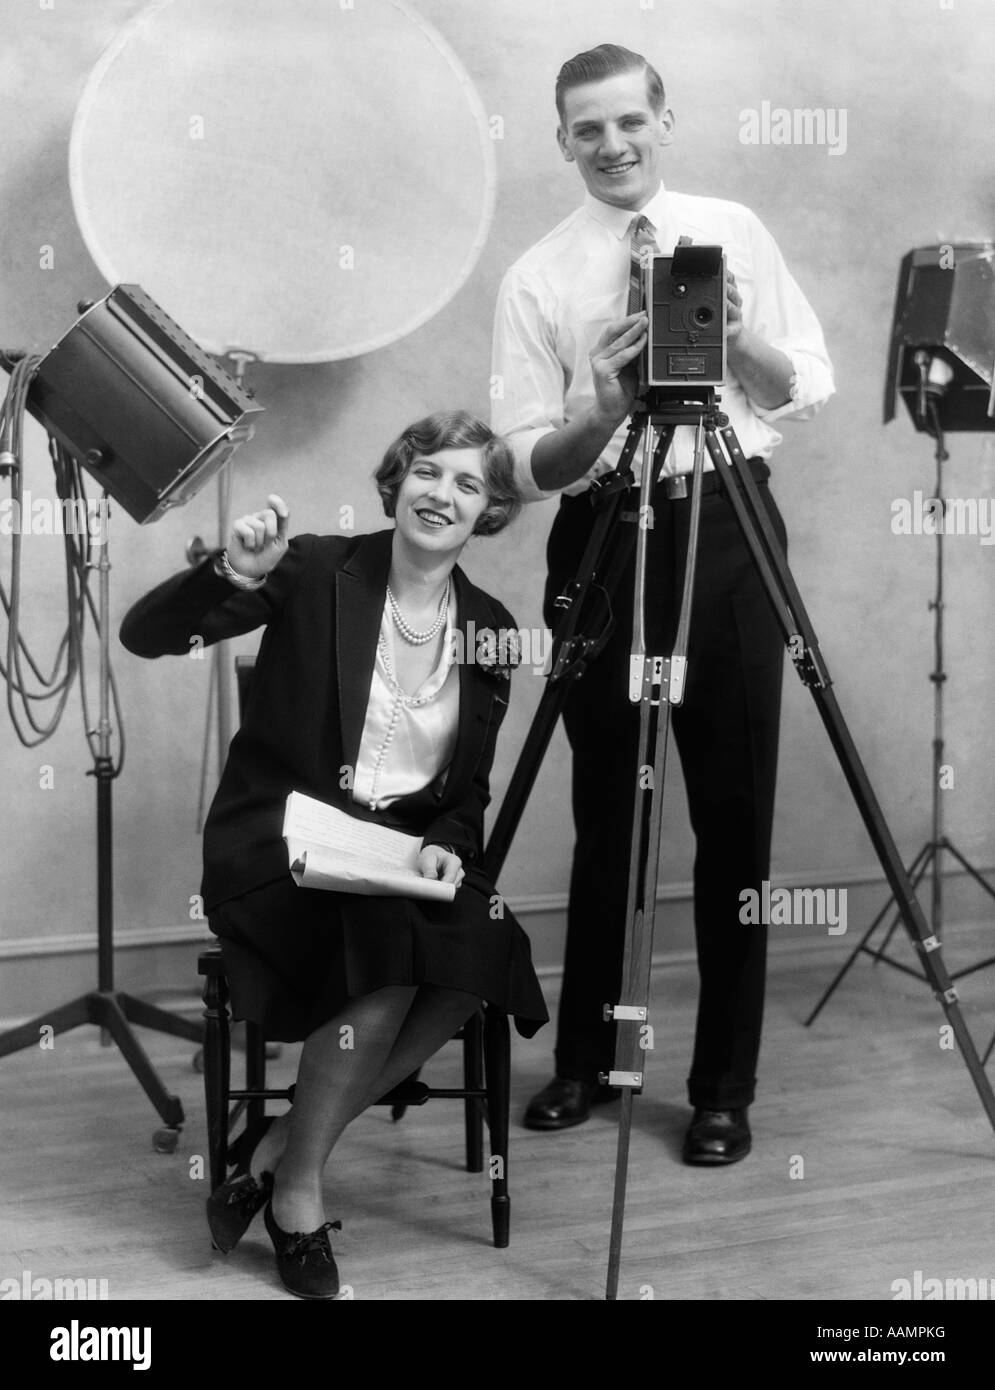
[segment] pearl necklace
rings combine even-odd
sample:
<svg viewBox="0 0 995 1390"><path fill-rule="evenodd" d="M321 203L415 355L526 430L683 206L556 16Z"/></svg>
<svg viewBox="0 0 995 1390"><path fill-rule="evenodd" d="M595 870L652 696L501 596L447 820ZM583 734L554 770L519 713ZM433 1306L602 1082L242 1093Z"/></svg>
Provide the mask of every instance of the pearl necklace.
<svg viewBox="0 0 995 1390"><path fill-rule="evenodd" d="M450 583L447 581L436 618L428 630L422 631L415 630L406 621L401 613L396 599L388 584L386 594L393 622L400 634L409 644L419 646L427 644L437 636L445 622L449 604Z"/></svg>
<svg viewBox="0 0 995 1390"><path fill-rule="evenodd" d="M409 708L420 708L436 699L440 690L421 696L406 694L398 683L390 658L387 643L382 633L378 640L378 648L384 669L395 697L395 714L392 714L392 722L396 722L396 711L401 706Z"/></svg>
<svg viewBox="0 0 995 1390"><path fill-rule="evenodd" d="M402 708L421 708L435 700L441 692L442 687L428 695L420 696L408 696L400 687L393 669L385 636L382 631L378 640L378 651L393 694L393 702L388 726L376 755L371 782L371 795L368 805L371 811L376 810L381 776L389 748L394 739Z"/></svg>

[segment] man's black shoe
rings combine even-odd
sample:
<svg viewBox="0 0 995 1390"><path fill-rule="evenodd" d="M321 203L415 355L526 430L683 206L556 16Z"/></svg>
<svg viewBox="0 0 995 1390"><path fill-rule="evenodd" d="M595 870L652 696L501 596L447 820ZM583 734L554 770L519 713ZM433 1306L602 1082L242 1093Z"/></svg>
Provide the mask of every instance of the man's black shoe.
<svg viewBox="0 0 995 1390"><path fill-rule="evenodd" d="M684 1140L682 1157L686 1164L706 1166L731 1164L742 1159L750 1152L752 1141L746 1109L718 1110L696 1108Z"/></svg>
<svg viewBox="0 0 995 1390"><path fill-rule="evenodd" d="M556 1076L545 1088L532 1098L526 1110L523 1122L526 1127L539 1130L557 1130L579 1124L589 1118L591 1107L617 1099L618 1092L595 1083Z"/></svg>

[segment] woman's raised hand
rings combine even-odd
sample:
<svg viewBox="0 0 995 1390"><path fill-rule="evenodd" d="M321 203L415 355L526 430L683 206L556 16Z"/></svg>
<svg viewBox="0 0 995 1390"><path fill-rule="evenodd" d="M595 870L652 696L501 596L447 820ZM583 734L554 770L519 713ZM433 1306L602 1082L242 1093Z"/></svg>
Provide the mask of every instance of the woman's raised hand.
<svg viewBox="0 0 995 1390"><path fill-rule="evenodd" d="M286 551L289 510L286 503L276 494L268 496L269 507L241 517L233 523L228 549L228 559L231 566L238 574L255 579L264 577L274 568Z"/></svg>

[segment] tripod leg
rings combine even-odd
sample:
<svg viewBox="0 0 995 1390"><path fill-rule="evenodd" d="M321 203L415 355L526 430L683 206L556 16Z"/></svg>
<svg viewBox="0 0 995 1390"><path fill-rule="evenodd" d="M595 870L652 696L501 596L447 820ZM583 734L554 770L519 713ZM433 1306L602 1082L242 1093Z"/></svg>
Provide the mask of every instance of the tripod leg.
<svg viewBox="0 0 995 1390"><path fill-rule="evenodd" d="M979 885L989 896L995 898L995 889L989 881L980 874L949 840L945 839L942 842L943 847ZM972 965L951 973L951 977L954 981L987 968L995 962L995 957L988 957ZM991 1042L982 1060L986 1062L992 1050Z"/></svg>
<svg viewBox="0 0 995 1390"><path fill-rule="evenodd" d="M913 888L917 888L926 871L934 861L935 855L935 845L931 842L923 847L913 864L907 871ZM875 967L881 960L889 961L885 954L892 938L901 921L901 915L897 910L888 927L883 941L879 950L872 952ZM918 862L922 855L922 863Z"/></svg>
<svg viewBox="0 0 995 1390"><path fill-rule="evenodd" d="M610 636L614 623L610 620L596 637L589 637L579 630L595 576L600 576L600 588L609 602L615 593L636 541L635 526L620 524L624 493L618 488L603 497L574 580L567 584L561 597L563 614L555 629L551 672L489 837L483 857L483 867L494 883L498 879L559 717L574 681L581 678L587 665L598 656ZM646 425L641 416L634 420L616 470L619 483L627 470ZM674 427L663 428L653 455L652 478L658 477L673 437Z"/></svg>
<svg viewBox="0 0 995 1390"><path fill-rule="evenodd" d="M622 1092L616 1155L616 1178L613 1196L612 1223L612 1236L610 1244L606 1291L607 1300L612 1301L616 1300L621 1258L621 1237L624 1215L631 1129L632 1093L631 1088L624 1088Z"/></svg>
<svg viewBox="0 0 995 1390"><path fill-rule="evenodd" d="M949 840L944 839L942 843L944 849L954 857L965 871L970 875L989 896L995 898L995 888L958 850Z"/></svg>
<svg viewBox="0 0 995 1390"><path fill-rule="evenodd" d="M991 1126L995 1132L995 1097L957 1002L957 994L942 959L940 942L932 935L838 704L811 624L733 430L727 426L721 433L730 458L726 459L712 426L706 430L706 443L739 526L763 582L801 678L810 688L821 718L893 894L899 913L952 1030Z"/></svg>
<svg viewBox="0 0 995 1390"><path fill-rule="evenodd" d="M202 1024L177 1016L143 1000L130 995L118 992L117 999L127 1018L132 1023L197 1043L202 1044L204 1039L204 1028Z"/></svg>
<svg viewBox="0 0 995 1390"><path fill-rule="evenodd" d="M95 996L87 994L50 1012L18 1026L0 1036L0 1058L39 1044L43 1028L50 1028L53 1036L96 1021L91 1004Z"/></svg>
<svg viewBox="0 0 995 1390"><path fill-rule="evenodd" d="M185 1117L180 1099L168 1093L156 1073L148 1056L132 1030L122 1009L113 995L101 995L100 1023L109 1030L114 1040L146 1094L158 1112L166 1126L175 1127L181 1126Z"/></svg>
<svg viewBox="0 0 995 1390"><path fill-rule="evenodd" d="M632 1090L642 1086L644 1027L647 1019L656 903L656 886L662 824L662 811L672 706L680 701L683 693L699 524L703 454L700 432L694 470L691 521L680 616L673 657L668 661L643 652L645 630L646 536L642 527L637 539L633 640L630 674L630 699L640 702L640 734L635 781L625 943L620 1003L605 1005L605 1016L618 1022L614 1069L604 1080L622 1089L606 1292L607 1301L616 1300L621 1254L632 1108ZM647 461L644 457L640 514L648 503L652 480ZM635 686L637 670L641 670L641 685Z"/></svg>
<svg viewBox="0 0 995 1390"><path fill-rule="evenodd" d="M548 682L534 716L487 843L483 858L483 869L492 882L497 882L530 794L569 691L568 682Z"/></svg>
<svg viewBox="0 0 995 1390"><path fill-rule="evenodd" d="M581 610L589 592L593 574L605 563L608 538L621 506L621 492L607 498L586 547L577 578L567 586L562 596L565 607L555 635L551 673L518 758L484 852L483 867L492 881L497 882L572 684L573 680L582 677L584 664L592 658L596 644L578 632ZM631 537L615 538L615 549L624 549L626 556L631 548ZM577 665L570 653L579 651L581 666L565 675L565 668Z"/></svg>
<svg viewBox="0 0 995 1390"><path fill-rule="evenodd" d="M857 945L852 951L803 1024L807 1027L812 1024L862 952L868 952L877 958L878 953L870 950L867 943L886 915L894 900L893 896L887 899ZM918 853L910 868L910 873L916 873L911 882L916 885L922 875L925 866L919 867L922 860L928 861L929 845L925 845Z"/></svg>

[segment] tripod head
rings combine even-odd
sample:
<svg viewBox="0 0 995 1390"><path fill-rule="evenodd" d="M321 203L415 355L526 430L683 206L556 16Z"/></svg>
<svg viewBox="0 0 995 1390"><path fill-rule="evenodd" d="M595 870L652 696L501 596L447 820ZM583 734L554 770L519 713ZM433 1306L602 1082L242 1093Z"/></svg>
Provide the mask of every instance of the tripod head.
<svg viewBox="0 0 995 1390"><path fill-rule="evenodd" d="M719 410L720 398L714 386L690 383L678 385L649 387L634 403L630 416L631 424L643 429L646 424L658 425L695 425L700 421L709 421L721 426L729 422Z"/></svg>

